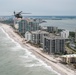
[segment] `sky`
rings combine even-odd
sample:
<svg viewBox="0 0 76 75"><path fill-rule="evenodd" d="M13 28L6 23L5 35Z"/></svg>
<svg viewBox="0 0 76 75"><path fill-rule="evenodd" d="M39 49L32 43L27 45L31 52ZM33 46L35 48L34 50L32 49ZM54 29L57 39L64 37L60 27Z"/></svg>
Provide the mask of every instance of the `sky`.
<svg viewBox="0 0 76 75"><path fill-rule="evenodd" d="M40 15L45 16L76 16L76 0L0 0L0 15L13 15L13 11L20 12L18 11L23 11L25 13L32 13L30 14L25 14L28 15L33 15L42 16Z"/></svg>

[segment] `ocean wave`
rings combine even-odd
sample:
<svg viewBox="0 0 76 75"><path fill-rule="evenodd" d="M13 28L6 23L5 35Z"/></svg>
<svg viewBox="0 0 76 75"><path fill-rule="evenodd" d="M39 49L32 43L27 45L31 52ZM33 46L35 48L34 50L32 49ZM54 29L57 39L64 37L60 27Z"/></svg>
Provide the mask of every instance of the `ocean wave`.
<svg viewBox="0 0 76 75"><path fill-rule="evenodd" d="M27 64L29 65L25 65L25 67L38 67L43 65L41 64Z"/></svg>
<svg viewBox="0 0 76 75"><path fill-rule="evenodd" d="M17 42L13 39L5 32L3 28L0 27L0 28L6 35L11 41L15 43L17 47L22 49L25 50L25 54L27 54L27 56L23 56L24 58L28 58L28 56L30 56L36 60L40 61L39 62L38 64L33 64L25 65L25 67L32 67L39 66L43 66L49 70L52 71L57 74L59 75L61 75L50 67L52 66L48 66L45 62L38 58L29 51L27 50L29 49L24 48Z"/></svg>

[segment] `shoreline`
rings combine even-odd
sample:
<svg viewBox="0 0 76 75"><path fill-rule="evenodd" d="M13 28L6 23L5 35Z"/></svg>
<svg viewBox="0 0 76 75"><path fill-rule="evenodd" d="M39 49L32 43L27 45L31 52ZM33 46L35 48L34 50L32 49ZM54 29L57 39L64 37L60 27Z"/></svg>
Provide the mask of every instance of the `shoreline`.
<svg viewBox="0 0 76 75"><path fill-rule="evenodd" d="M57 60L52 57L51 57L48 55L42 52L41 51L40 49L33 46L27 43L26 44L26 40L25 42L21 42L23 41L23 37L22 39L18 34L14 32L14 29L10 26L5 24L1 24L0 22L1 26L0 27L2 27L5 32L14 40L18 43L24 48L28 49L28 51L31 51L35 56L43 61L45 62L43 63L45 63L49 66L51 66L51 68L62 75L76 75L73 70L72 70L68 68L64 65L63 65L57 61Z"/></svg>

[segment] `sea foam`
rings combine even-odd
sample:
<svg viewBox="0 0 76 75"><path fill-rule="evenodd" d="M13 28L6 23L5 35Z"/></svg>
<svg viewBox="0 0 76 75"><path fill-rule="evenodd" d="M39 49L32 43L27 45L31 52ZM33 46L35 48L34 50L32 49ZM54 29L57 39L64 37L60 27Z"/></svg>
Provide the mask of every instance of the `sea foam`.
<svg viewBox="0 0 76 75"><path fill-rule="evenodd" d="M29 49L24 48L17 42L9 36L7 32L1 27L0 28L6 35L9 39L17 45L17 47L22 48L20 49L26 50L24 51L28 54L26 55L29 55L33 58L39 61L41 63L39 65L37 64L31 64L25 67L32 67L37 66L42 66L42 65L46 67L49 71L52 71L57 74L59 75L61 75L50 67L52 66L48 66L45 62L38 58L29 51L27 50ZM25 57L26 59L26 56L22 56Z"/></svg>

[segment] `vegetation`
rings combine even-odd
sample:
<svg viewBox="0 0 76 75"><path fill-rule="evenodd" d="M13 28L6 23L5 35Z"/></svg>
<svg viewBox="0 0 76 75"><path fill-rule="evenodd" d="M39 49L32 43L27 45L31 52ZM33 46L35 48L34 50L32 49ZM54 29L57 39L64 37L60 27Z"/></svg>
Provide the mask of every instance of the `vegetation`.
<svg viewBox="0 0 76 75"><path fill-rule="evenodd" d="M64 29L58 29L58 32L60 32Z"/></svg>
<svg viewBox="0 0 76 75"><path fill-rule="evenodd" d="M75 32L69 32L69 36L71 37L75 37Z"/></svg>
<svg viewBox="0 0 76 75"><path fill-rule="evenodd" d="M75 53L76 53L76 50L72 49L69 45L69 43L66 43L66 45L71 51L68 52Z"/></svg>

